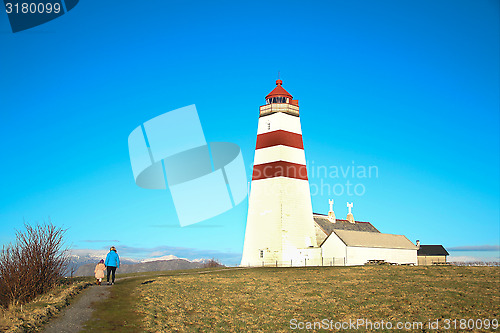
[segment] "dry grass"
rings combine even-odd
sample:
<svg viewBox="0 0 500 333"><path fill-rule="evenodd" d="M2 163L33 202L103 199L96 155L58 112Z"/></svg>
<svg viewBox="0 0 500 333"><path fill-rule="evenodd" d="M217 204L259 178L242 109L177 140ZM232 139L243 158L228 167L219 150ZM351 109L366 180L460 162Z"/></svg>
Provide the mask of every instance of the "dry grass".
<svg viewBox="0 0 500 333"><path fill-rule="evenodd" d="M94 311L90 320L86 322L82 332L143 332L140 315L135 309L137 304L140 303L140 292L143 286L153 282L161 276L175 276L189 274L194 274L198 272L213 272L221 268L203 268L201 269L193 269L172 271L156 272L145 272L124 274L120 274L119 278L116 283L111 289L110 296L102 301L93 304Z"/></svg>
<svg viewBox="0 0 500 333"><path fill-rule="evenodd" d="M139 302L135 307L143 318L144 330L150 332L211 332L216 331L239 332L273 332L290 331L290 321L293 317L299 321L320 321L326 318L336 321L363 318L388 321L421 321L425 323L429 320L482 318L499 319L500 307L500 269L496 267L383 267L266 268L216 272L208 274L159 277L152 282L139 286Z"/></svg>
<svg viewBox="0 0 500 333"><path fill-rule="evenodd" d="M61 283L45 294L37 297L32 301L24 305L12 305L7 309L0 309L0 331L12 333L16 332L36 332L41 328L42 324L58 313L62 309L68 305L70 300L74 297L90 284L89 282L81 279L76 279L69 283Z"/></svg>

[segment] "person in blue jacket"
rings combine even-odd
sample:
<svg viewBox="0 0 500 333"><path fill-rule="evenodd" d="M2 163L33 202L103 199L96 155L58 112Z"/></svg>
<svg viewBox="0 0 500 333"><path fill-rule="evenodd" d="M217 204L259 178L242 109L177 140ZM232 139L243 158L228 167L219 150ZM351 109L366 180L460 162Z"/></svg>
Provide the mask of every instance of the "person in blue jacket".
<svg viewBox="0 0 500 333"><path fill-rule="evenodd" d="M109 285L110 275L111 275L112 280L111 284L114 284L115 278L115 273L117 268L119 268L120 263L119 256L118 256L116 248L112 246L109 253L107 254L105 262L105 265L107 269L107 282Z"/></svg>

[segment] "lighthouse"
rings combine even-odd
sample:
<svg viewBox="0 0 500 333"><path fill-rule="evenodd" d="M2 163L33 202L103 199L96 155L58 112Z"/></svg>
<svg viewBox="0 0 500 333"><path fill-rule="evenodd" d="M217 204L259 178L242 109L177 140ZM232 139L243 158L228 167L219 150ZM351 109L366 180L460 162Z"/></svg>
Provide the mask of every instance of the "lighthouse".
<svg viewBox="0 0 500 333"><path fill-rule="evenodd" d="M276 86L266 97L266 104L260 107L256 146L243 253L241 266L300 266L312 264L321 259L321 250L318 246L312 211L311 200L301 128L298 102L282 86L282 80L276 80Z"/></svg>

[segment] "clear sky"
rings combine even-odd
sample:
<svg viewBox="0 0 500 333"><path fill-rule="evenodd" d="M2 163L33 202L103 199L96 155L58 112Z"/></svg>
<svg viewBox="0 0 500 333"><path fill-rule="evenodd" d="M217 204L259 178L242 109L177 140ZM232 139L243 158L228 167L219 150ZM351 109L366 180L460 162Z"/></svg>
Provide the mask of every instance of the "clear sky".
<svg viewBox="0 0 500 333"><path fill-rule="evenodd" d="M354 202L353 212L356 220L372 222L381 232L401 234L425 244L442 244L449 249L468 249L467 255L479 257L488 244L497 257L500 234L499 4L498 0L386 1L127 1L81 1L72 11L46 24L13 35L5 12L0 13L0 175L0 243L10 242L24 222L51 221L68 229L67 240L76 249L103 249L115 244L123 256L138 257L167 254L189 257L213 256L234 264L239 262L243 246L247 201L217 217L188 227L180 228L169 191L144 190L135 185L128 156L127 137L139 124L165 112L195 103L208 141L234 142L241 147L250 180L256 136L259 106L265 103L264 97L274 88L279 70L284 87L299 101L305 151L308 162L314 212L328 213L328 198L335 198L335 214L340 218L347 214L346 201ZM365 177L357 171L372 166L372 174ZM328 174L311 174L327 168Z"/></svg>

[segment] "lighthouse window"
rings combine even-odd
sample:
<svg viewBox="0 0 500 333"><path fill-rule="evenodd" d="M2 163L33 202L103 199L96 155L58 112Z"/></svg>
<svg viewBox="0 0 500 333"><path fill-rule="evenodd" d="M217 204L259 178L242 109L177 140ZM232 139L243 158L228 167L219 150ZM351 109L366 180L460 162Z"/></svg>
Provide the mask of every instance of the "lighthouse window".
<svg viewBox="0 0 500 333"><path fill-rule="evenodd" d="M273 97L266 100L267 105L268 104L279 103L289 103L289 98L285 97Z"/></svg>
<svg viewBox="0 0 500 333"><path fill-rule="evenodd" d="M267 99L266 100L266 104L283 103L289 103L289 98L285 97L272 97Z"/></svg>
<svg viewBox="0 0 500 333"><path fill-rule="evenodd" d="M264 251L262 250L260 250L260 258L263 258L264 256Z"/></svg>

